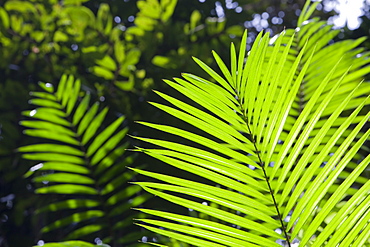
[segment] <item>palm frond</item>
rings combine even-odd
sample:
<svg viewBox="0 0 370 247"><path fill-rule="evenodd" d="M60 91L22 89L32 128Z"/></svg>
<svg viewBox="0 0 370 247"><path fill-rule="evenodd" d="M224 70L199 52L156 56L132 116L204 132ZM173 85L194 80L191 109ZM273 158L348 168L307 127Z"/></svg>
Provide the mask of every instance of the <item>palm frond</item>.
<svg viewBox="0 0 370 247"><path fill-rule="evenodd" d="M109 108L99 109L99 104L95 103L90 107L90 94L85 94L80 101L79 99L82 94L80 90L80 80L75 80L73 76L64 75L61 79L57 91L48 83L40 83L46 92L32 92L34 98L29 102L38 107L33 110L22 113L31 119L20 122L27 128L24 132L28 135L38 137L40 142L22 147L17 150L23 153L23 158L41 162L32 167L26 176L33 176L33 181L37 186L35 192L39 194L53 195L50 204L38 209L38 214L47 213L53 221L47 223L42 229L43 233L52 233L63 228L69 231L61 233L62 239L83 239L89 236L99 237L106 243L119 242L128 245L136 242L137 237L141 234L139 229L131 231L132 217L140 217L129 210L132 206L137 206L147 200L148 195L140 195L140 188L126 183L134 177L133 171L126 170L126 166L132 164L134 157L125 155L125 150L129 144L122 142L128 129L122 128L124 117L119 117L112 124L104 125Z"/></svg>
<svg viewBox="0 0 370 247"><path fill-rule="evenodd" d="M195 145L182 144L181 140L173 141L145 138L138 139L156 145L157 149L139 149L147 154L192 175L192 179L135 169L138 173L157 179L159 182L137 182L141 187L155 195L196 212L197 217L193 217L155 210L138 209L156 219L141 219L139 224L154 232L197 246L278 246L285 243L289 247L296 241L302 246L369 246L370 184L366 172L370 162L370 155L364 144L369 139L370 131L363 126L369 121L370 113L365 109L370 103L370 89L368 81L361 83L362 76L370 72L368 53L357 47L362 40L345 41L329 45L328 43L338 32L316 19L306 22L316 6L307 4L300 20L300 27L296 30L287 30L272 39L266 34L260 33L246 58L246 46L247 32L243 35L239 55L231 44L231 64L229 69L215 51L214 56L221 74L194 57L195 62L210 76L211 81L188 73L166 83L190 99L188 103L159 92L160 96L172 105L151 103L156 107L197 128L196 132L172 126L149 123L142 124L179 137Z"/></svg>

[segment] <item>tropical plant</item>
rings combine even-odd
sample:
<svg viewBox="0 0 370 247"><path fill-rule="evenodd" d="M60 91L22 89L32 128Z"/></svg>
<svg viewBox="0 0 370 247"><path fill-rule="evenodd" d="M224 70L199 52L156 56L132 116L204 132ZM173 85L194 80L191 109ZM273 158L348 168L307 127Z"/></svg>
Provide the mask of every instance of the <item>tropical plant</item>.
<svg viewBox="0 0 370 247"><path fill-rule="evenodd" d="M231 40L238 46L245 26L248 28L247 48L257 35L256 31L265 28L275 33L286 27L295 27L297 15L302 6L303 0L274 1L256 0L220 1L196 1L155 0L106 1L87 0L5 0L0 3L0 189L0 246L30 246L43 239L56 241L62 239L61 231L69 232L71 225L42 234L38 231L56 217L52 212L35 214L34 210L48 199L57 200L56 196L60 199L63 195L35 195L29 179L21 179L25 173L35 162L20 159L20 154L13 151L18 147L34 142L35 138L21 134L23 128L17 124L22 119L21 112L30 107L27 102L31 98L28 91L35 91L39 80L49 82L55 86L63 73L72 74L80 79L84 90L90 91L92 96L101 99L110 109L103 123L113 122L116 117L110 112L124 112L132 134L140 132L142 128L137 125L130 125L131 120L144 119L154 122L162 118L163 112L147 110L150 106L144 102L154 96L149 89L168 90L166 84L161 82L160 78L171 78L183 71L191 71L196 74L201 73L201 68L191 61L191 55L196 56L213 68L215 64L210 53L204 51L212 47L224 61L228 62L228 47ZM352 33L345 29L341 37L358 37L358 30ZM154 161L143 154L137 162L142 164ZM151 136L156 131L146 129L146 135ZM333 14L316 11L317 15L323 16ZM369 28L363 27L362 35L367 35ZM174 246L175 239L171 239L170 245ZM363 24L368 21L364 15ZM50 213L52 218L46 219ZM157 169L162 170L160 164ZM36 183L38 188L42 184Z"/></svg>
<svg viewBox="0 0 370 247"><path fill-rule="evenodd" d="M370 114L368 110L370 87L368 82L361 82L361 77L370 72L369 53L357 47L364 39L349 40L331 44L338 31L316 19L307 21L318 3L310 5L308 0L298 21L297 30L286 30L272 39L266 34L260 33L248 54L246 50L247 31L243 36L238 55L233 43L230 50L231 64L229 69L215 51L213 55L219 67L220 74L195 57L195 62L210 75L210 80L186 72L179 78L164 81L191 101L186 102L160 92L156 93L172 105L152 103L155 107L189 124L189 129L144 122L142 124L183 139L168 140L137 137L138 139L155 145L160 148L137 149L177 169L183 176L136 169L132 170L157 180L153 182L136 182L144 189L157 196L188 209L195 217L172 212L168 210L138 209L142 212L152 215L154 219L140 219L138 224L152 231L197 246L208 247L225 246L331 246L370 246L370 190L369 171L370 155L365 143L369 138L370 130L364 127L369 120Z"/></svg>
<svg viewBox="0 0 370 247"><path fill-rule="evenodd" d="M41 230L44 239L50 239L45 233L52 233L51 240L92 239L115 246L120 243L126 246L136 245L138 239L142 234L139 227L132 229L132 217L139 217L129 209L139 205L147 200L150 195L140 195L140 188L127 183L135 174L125 167L133 163L134 155L128 156L124 154L129 142L122 143L128 129L121 127L125 117L120 115L113 123L106 125L104 121L108 112L108 107L100 110L98 101L89 108L90 94L86 93L79 103L81 81L70 76L63 75L55 92L51 83L39 83L46 92L32 92L33 99L29 102L39 107L22 113L32 119L21 121L21 125L28 128L23 133L41 139L38 143L21 147L17 150L23 153L23 158L41 162L30 168L25 177L32 176L33 182L37 185L35 191L42 201L41 206L37 211L37 219L43 219L42 214L46 215L46 224ZM47 199L40 196L47 195Z"/></svg>

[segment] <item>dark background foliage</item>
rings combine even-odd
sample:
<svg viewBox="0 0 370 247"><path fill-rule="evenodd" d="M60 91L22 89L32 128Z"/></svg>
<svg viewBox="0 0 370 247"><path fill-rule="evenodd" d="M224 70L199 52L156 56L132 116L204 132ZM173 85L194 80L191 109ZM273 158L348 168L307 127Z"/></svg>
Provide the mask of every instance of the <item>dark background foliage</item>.
<svg viewBox="0 0 370 247"><path fill-rule="evenodd" d="M138 135L144 131L146 136L154 136L158 133L133 123L136 120L142 120L168 123L176 120L168 118L164 119L162 114L145 102L161 100L150 90L170 91L161 79L177 76L182 72L202 73L192 60L191 56L197 57L212 66L211 50L216 50L221 57L227 61L228 47L231 41L238 43L244 28L249 30L248 43L251 44L257 33L263 29L275 34L286 28L294 27L305 0L286 0L282 1L268 0L259 1L251 0L226 1L196 0L189 1L179 0L173 9L165 5L161 10L148 3L158 1L112 0L100 1L92 0L88 1L78 0L72 1L41 0L23 1L6 0L0 2L0 176L0 246L30 246L42 239L61 241L57 236L44 236L39 233L47 218L34 215L35 210L47 202L48 198L33 194L34 186L29 179L22 177L34 163L22 159L15 149L26 144L33 143L34 139L22 134L23 128L17 123L23 119L21 112L31 108L28 103L30 91L39 90L37 82L42 81L56 85L63 73L71 74L82 80L83 90L91 93L93 98L110 107L111 113L107 118L108 123L122 114L127 116L126 124L130 129L129 134ZM345 26L339 38L343 39L369 36L370 24L369 5L363 9L362 24L358 29L350 30ZM336 12L326 12L324 6L330 1L323 1L314 15L326 20ZM142 155L135 162L139 164L150 164L158 169L162 167ZM131 139L132 146L139 144L136 140ZM370 48L370 43L367 39L364 45ZM152 199L151 205L159 203Z"/></svg>

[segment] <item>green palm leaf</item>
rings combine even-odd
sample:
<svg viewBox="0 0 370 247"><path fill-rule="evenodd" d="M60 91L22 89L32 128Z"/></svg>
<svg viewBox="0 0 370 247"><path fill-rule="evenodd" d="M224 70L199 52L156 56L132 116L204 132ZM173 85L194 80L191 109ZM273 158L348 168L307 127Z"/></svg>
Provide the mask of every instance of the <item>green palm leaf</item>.
<svg viewBox="0 0 370 247"><path fill-rule="evenodd" d="M33 176L33 182L37 184L36 193L41 194L53 195L51 202L38 210L39 214L49 213L55 222L49 222L42 229L43 233L62 232L63 239L84 239L89 236L100 237L106 243L119 242L128 246L136 242L137 237L140 233L139 228L133 231L130 226L133 217L139 217L128 209L133 206L137 206L147 200L147 195L141 196L139 187L126 183L134 177L133 171L126 170L126 166L132 164L134 156L124 156L128 143L122 143L128 128L121 128L125 117L120 117L109 125L105 126L105 119L109 109L99 110L99 104L95 103L92 107L89 107L90 95L86 94L80 102L80 81L72 76L65 75L61 78L58 88L55 92L51 84L41 84L47 92L33 92L34 99L29 102L38 108L22 113L31 119L22 121L21 125L27 127L25 134L41 138L38 143L18 148L23 154L23 158L41 162L30 169L26 176ZM69 230L65 232L61 230L68 227ZM65 244L76 244L72 241Z"/></svg>
<svg viewBox="0 0 370 247"><path fill-rule="evenodd" d="M140 186L152 194L189 209L195 217L148 209L139 209L156 219L142 219L138 224L160 234L197 246L280 246L284 243L290 247L296 241L301 246L369 246L370 186L366 172L370 162L370 155L364 144L369 138L370 130L363 128L369 120L370 114L366 109L370 102L370 88L367 82L360 83L364 75L370 72L368 53L357 47L361 40L339 42L332 45L327 44L338 32L316 19L306 21L316 7L307 1L296 31L287 30L272 39L266 34L260 33L245 60L247 33L243 37L238 55L232 43L230 71L215 51L214 57L219 67L220 74L195 57L195 62L210 76L210 80L190 74L165 82L192 101L185 102L162 93L156 93L172 105L151 103L156 107L197 128L198 132L166 125L147 123L142 124L179 137L195 145L182 144L180 140L174 141L144 138L137 139L156 145L158 149L139 149L147 154L192 175L192 179L134 169L138 173L154 178L159 182L137 182Z"/></svg>

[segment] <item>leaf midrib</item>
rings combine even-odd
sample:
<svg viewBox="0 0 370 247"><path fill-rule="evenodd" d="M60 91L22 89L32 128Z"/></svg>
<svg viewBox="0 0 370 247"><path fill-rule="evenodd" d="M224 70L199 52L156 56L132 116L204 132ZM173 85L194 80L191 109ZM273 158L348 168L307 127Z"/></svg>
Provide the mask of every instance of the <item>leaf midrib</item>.
<svg viewBox="0 0 370 247"><path fill-rule="evenodd" d="M247 126L250 137L254 147L256 153L264 175L265 180L268 186L269 191L273 201L277 214L279 220L283 231L285 236L288 247L291 247L289 236L287 233L286 228L283 222L282 216L279 210L279 208L276 200L274 196L274 192L269 181L264 165L264 163L261 158L259 149L257 147L255 138L253 135L249 123L248 125L247 116L243 113L246 111L242 110L243 114L243 120ZM243 109L241 102L239 102L239 106Z"/></svg>

